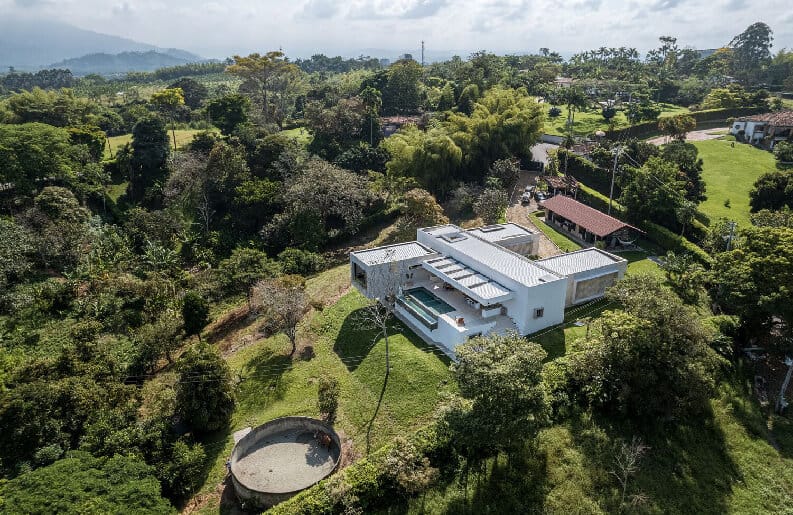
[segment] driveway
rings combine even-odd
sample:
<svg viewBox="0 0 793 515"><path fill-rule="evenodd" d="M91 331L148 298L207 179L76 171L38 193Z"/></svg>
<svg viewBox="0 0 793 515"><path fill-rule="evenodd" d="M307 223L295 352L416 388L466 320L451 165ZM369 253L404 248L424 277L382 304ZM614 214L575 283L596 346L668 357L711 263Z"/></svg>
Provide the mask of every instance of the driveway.
<svg viewBox="0 0 793 515"><path fill-rule="evenodd" d="M507 221L516 223L538 232L540 236L539 248L538 252L540 258L550 257L561 254L559 248L541 231L536 226L534 222L535 218L529 214L536 211L540 208L533 197L529 204L522 204L520 200L522 193L527 185L535 185L539 172L534 172L522 171L518 182L510 197L510 202L506 215ZM540 161L539 156L535 151L534 159ZM543 151L543 155L547 160L547 156ZM552 148L556 148L554 145L548 145ZM532 147L533 152L536 147Z"/></svg>
<svg viewBox="0 0 793 515"><path fill-rule="evenodd" d="M724 132L728 130L728 127L717 128L703 129L689 132L686 136L686 142L711 140L720 138L720 137L724 136ZM662 145L669 142L669 137L665 136L660 136L652 139L648 139L647 142L656 145Z"/></svg>

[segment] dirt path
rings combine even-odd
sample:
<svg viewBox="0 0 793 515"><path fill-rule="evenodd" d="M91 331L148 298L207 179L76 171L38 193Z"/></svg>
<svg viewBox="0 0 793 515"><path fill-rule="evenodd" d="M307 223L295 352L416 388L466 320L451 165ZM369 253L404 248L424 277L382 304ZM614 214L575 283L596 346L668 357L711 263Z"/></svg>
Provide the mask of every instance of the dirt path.
<svg viewBox="0 0 793 515"><path fill-rule="evenodd" d="M688 142L710 140L719 138L725 135L723 133L729 129L726 127L716 127L718 128L703 129L689 132L686 136L686 141ZM661 136L646 140L647 142L656 145L662 145L668 143L669 139L667 136Z"/></svg>

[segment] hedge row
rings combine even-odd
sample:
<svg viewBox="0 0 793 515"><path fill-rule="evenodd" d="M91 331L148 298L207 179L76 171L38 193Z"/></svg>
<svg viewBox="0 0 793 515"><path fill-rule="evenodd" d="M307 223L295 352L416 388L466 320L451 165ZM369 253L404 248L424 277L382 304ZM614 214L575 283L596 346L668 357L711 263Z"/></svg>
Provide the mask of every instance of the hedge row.
<svg viewBox="0 0 793 515"><path fill-rule="evenodd" d="M387 458L394 448L393 444L388 444L355 463L282 503L278 504L266 513L274 515L315 515L344 512L343 500L345 496L356 498L359 506L366 512L388 505L396 495L404 495L387 465ZM449 445L437 437L434 426L429 426L409 436L409 440L415 445L418 452L429 458L433 466L451 461Z"/></svg>
<svg viewBox="0 0 793 515"><path fill-rule="evenodd" d="M684 252L692 254L698 261L704 265L710 265L712 260L709 254L699 247L684 237L674 233L668 229L652 222L646 221L639 226L646 232L647 238L666 250L678 252Z"/></svg>
<svg viewBox="0 0 793 515"><path fill-rule="evenodd" d="M592 162L578 155L563 149L558 149L558 155L560 169L564 170L566 156L567 160L567 166L568 174L592 188L608 196L611 180L611 175L608 171L598 167ZM615 185L615 197L620 193L617 185Z"/></svg>
<svg viewBox="0 0 793 515"><path fill-rule="evenodd" d="M608 212L609 201L608 196L601 193L592 188L587 184L579 183L579 187L577 196L577 200L582 203L588 205L605 213ZM612 202L612 215L617 218L625 218L626 214L625 209L615 197Z"/></svg>
<svg viewBox="0 0 793 515"><path fill-rule="evenodd" d="M717 109L698 111L687 113L695 119L698 124L702 123L727 121L728 118L747 116L763 112L767 109L757 107L747 108ZM654 120L637 124L631 127L624 128L611 131L607 131L607 138L614 140L624 139L626 137L645 137L658 132L658 120Z"/></svg>

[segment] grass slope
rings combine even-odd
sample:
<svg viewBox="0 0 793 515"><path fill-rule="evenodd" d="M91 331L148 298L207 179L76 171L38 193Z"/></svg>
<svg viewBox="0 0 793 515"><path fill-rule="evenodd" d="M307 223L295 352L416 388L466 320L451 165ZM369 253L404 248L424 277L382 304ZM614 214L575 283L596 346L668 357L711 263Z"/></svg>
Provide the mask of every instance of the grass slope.
<svg viewBox="0 0 793 515"><path fill-rule="evenodd" d="M699 151L699 155L703 160L703 168L702 177L706 185L707 200L700 204L699 209L710 217L712 221L722 217L734 220L743 225L749 225L749 193L758 177L775 169L775 162L772 154L745 144L736 143L732 148L732 142L724 140L710 140L694 142ZM724 205L729 198L730 208Z"/></svg>
<svg viewBox="0 0 793 515"><path fill-rule="evenodd" d="M614 450L618 441L640 436L650 448L628 490L629 495L641 492L646 499L643 504L629 509L627 513L715 514L730 513L787 513L793 499L793 449L776 450L768 443L763 415L749 396L749 387L737 379L727 380L717 399L711 402L709 412L698 420L678 421L664 425L649 423L645 427L631 426L616 419L606 419L585 414L573 414L567 422L550 427L540 433L536 450L519 453L508 462L505 457L488 461L484 474L470 478L467 489L459 476L444 479L424 497L410 500L403 511L415 513L619 513L620 490L612 474Z"/></svg>
<svg viewBox="0 0 793 515"><path fill-rule="evenodd" d="M275 418L288 415L318 416L317 399L318 378L333 375L339 382L342 393L335 427L352 440L356 452L366 454L367 433L381 394L382 403L370 431L371 450L376 449L400 434L414 430L430 422L444 392L451 388L448 359L436 349L427 345L398 322L394 322L389 342L391 357L391 372L384 391L385 342L372 332L359 329L355 322L355 313L365 304L365 299L355 291L345 293L349 286L349 265L342 265L308 280L307 289L312 298L330 306L308 318L299 336L303 350L295 359L288 358L289 342L284 336L256 339L256 321L237 330L230 338L238 342L253 341L226 359L234 373L244 378L237 391L237 405L229 431L217 435L207 444L218 449L214 464L201 493L210 494L225 477L225 462L233 446L232 432L248 426L255 426ZM202 513L217 512L216 500L202 509Z"/></svg>
<svg viewBox="0 0 793 515"><path fill-rule="evenodd" d="M581 249L583 247L578 243L546 223L543 219L544 215L543 211L533 212L535 225L557 246L564 252L569 252Z"/></svg>

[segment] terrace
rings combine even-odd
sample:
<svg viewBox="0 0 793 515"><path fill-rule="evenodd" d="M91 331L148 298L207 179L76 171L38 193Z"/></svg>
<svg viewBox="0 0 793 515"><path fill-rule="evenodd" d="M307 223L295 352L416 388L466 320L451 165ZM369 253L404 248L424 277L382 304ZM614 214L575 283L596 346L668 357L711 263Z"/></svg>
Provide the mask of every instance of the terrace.
<svg viewBox="0 0 793 515"><path fill-rule="evenodd" d="M492 332L503 333L509 330L517 331L517 327L510 317L503 313L502 304L483 305L449 284L434 276L428 277L406 284L402 294L397 299L397 313L408 319L418 332L432 341L441 343L450 350L457 344L475 336Z"/></svg>

